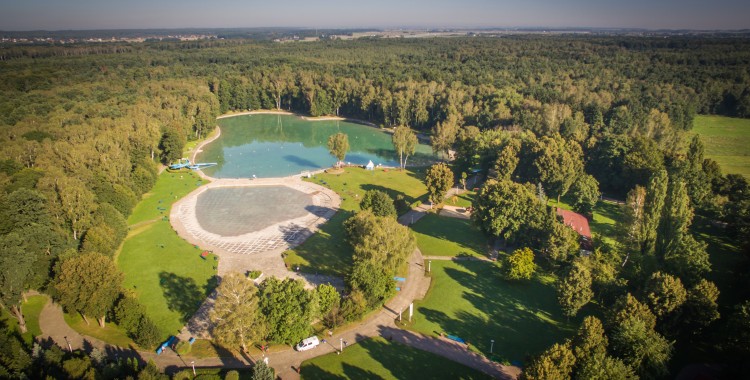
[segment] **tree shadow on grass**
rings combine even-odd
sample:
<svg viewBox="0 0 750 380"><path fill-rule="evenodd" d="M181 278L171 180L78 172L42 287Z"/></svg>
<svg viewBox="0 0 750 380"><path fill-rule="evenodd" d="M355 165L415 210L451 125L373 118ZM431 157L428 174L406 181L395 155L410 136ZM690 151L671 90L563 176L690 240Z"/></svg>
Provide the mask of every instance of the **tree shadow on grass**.
<svg viewBox="0 0 750 380"><path fill-rule="evenodd" d="M450 315L434 308L420 307L419 311L427 320L440 326L445 333L461 337L486 354L490 352L491 339L495 340L493 350L496 355L510 362L523 361L530 355L536 355L551 345L571 335L580 318L569 321L563 316L557 301L554 287L537 279L524 282L509 282L501 278L497 270L490 263L469 261L455 261L459 268L448 267L444 269L446 274L464 288L460 298L472 304L472 310L459 310Z"/></svg>
<svg viewBox="0 0 750 380"><path fill-rule="evenodd" d="M306 380L331 380L346 379L346 377L336 375L323 369L315 364L309 365L303 365L301 368L301 373Z"/></svg>
<svg viewBox="0 0 750 380"><path fill-rule="evenodd" d="M460 378L465 379L486 378L486 376L461 365L456 364L447 359L437 361L433 354L396 343L389 343L379 339L366 339L358 343L362 348L367 351L370 357L387 369L395 379L410 379L414 378L435 379L441 378L452 379ZM369 376L372 372L360 369L355 373L350 374L345 367L345 372L351 379L364 378L381 378L380 376L374 377Z"/></svg>
<svg viewBox="0 0 750 380"><path fill-rule="evenodd" d="M485 255L488 249L488 241L484 234L475 227L473 225L471 220L460 219L428 214L411 226L414 231L424 235L454 243L465 249L473 251L481 256Z"/></svg>
<svg viewBox="0 0 750 380"><path fill-rule="evenodd" d="M172 273L162 271L159 275L160 283L169 310L179 312L182 322L187 321L199 308L201 304L210 293L217 286L218 282L217 276L213 276L202 288L198 286L193 278L185 277Z"/></svg>

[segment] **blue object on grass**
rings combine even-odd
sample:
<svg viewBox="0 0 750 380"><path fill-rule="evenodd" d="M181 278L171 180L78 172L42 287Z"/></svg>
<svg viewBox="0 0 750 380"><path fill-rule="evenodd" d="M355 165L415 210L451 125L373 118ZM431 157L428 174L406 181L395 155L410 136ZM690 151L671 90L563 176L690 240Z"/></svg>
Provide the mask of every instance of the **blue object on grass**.
<svg viewBox="0 0 750 380"><path fill-rule="evenodd" d="M397 290L395 291L399 291L402 289L399 287L394 288Z"/></svg>
<svg viewBox="0 0 750 380"><path fill-rule="evenodd" d="M457 336L451 335L446 335L447 338L458 342L461 343L466 343L463 339Z"/></svg>
<svg viewBox="0 0 750 380"><path fill-rule="evenodd" d="M396 281L401 282L405 282L406 280L406 278L402 277L394 277L393 279Z"/></svg>

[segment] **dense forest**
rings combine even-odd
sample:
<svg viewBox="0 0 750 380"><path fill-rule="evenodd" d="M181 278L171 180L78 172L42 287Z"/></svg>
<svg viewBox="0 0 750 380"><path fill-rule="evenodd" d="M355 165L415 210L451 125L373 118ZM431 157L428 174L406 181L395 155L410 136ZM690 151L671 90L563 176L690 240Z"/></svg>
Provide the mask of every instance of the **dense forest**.
<svg viewBox="0 0 750 380"><path fill-rule="evenodd" d="M724 175L716 163L704 158L700 140L686 138L696 113L750 117L750 41L739 38L682 37L654 38L560 36L517 36L498 38L458 38L402 40L369 39L286 44L237 40L55 46L0 46L0 189L0 302L25 328L20 306L23 291L38 288L58 298L64 306L105 323L106 318L128 319L112 311L130 300L115 286L104 299L83 301L65 285L79 268L97 264L117 275L111 259L127 232L125 220L138 200L154 185L160 165L180 158L186 141L204 138L214 127L216 116L233 110L280 109L311 115L337 115L366 120L385 127L406 126L430 135L435 152L457 150L456 173L476 167L491 175L497 191L511 189L532 201L541 192L558 198L574 192L582 213L590 213L591 194L603 193L626 201L626 220L621 222L616 242L597 247L612 274L605 283L601 271L595 273L596 296L603 304L619 302L643 311L640 301L614 297L626 294L656 294L677 278L689 289L687 307L699 308L718 291L704 279L709 270L705 243L696 239L690 229L694 214L725 226L748 254L750 202L747 181L742 176ZM692 342L719 316L674 316L671 305L637 326L661 345L663 336ZM716 309L733 313L726 323L750 335L746 317L749 312L747 278L737 278L732 302ZM580 271L572 255L553 249L547 256L550 267L563 273ZM0 376L43 370L18 363L17 352L3 351ZM747 353L740 333L737 344L709 348L715 352ZM513 241L523 231L486 228L487 233ZM536 248L560 246L567 237L525 242ZM637 373L645 377L663 375L663 367L643 365ZM148 319L139 311L134 330L150 331ZM540 215L536 224L545 224L546 216ZM146 345L154 336L141 336Z"/></svg>

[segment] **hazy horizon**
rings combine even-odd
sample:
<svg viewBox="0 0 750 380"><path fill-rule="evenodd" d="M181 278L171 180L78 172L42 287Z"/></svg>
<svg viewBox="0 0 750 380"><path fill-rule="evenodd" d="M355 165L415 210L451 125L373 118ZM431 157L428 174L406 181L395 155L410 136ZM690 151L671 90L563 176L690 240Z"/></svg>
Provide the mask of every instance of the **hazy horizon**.
<svg viewBox="0 0 750 380"><path fill-rule="evenodd" d="M338 29L347 28L605 28L724 30L750 29L750 2L734 0L718 0L711 3L692 0L666 0L659 2L636 0L628 2L608 0L573 0L565 2L550 0L523 1L519 0L466 0L459 3L445 0L388 0L363 2L334 0L315 1L289 0L282 3L270 3L253 0L218 0L213 2L190 0L134 0L126 2L109 2L90 0L33 0L17 1L1 0L0 30L13 31L51 30L232 28L249 28L282 27Z"/></svg>

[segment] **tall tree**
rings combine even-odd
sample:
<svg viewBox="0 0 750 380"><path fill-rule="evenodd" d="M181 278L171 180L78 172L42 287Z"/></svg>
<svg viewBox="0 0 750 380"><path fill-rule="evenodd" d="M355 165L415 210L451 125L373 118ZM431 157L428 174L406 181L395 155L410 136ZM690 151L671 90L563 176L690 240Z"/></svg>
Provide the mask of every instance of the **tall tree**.
<svg viewBox="0 0 750 380"><path fill-rule="evenodd" d="M408 228L399 224L393 217L378 217L367 211L361 211L344 223L347 233L347 240L354 249L354 261L365 261L373 263L385 269L388 274L394 275L416 248L415 238Z"/></svg>
<svg viewBox="0 0 750 380"><path fill-rule="evenodd" d="M431 141L432 149L435 154L443 153L447 153L455 141L460 128L458 119L452 117L436 124L432 131Z"/></svg>
<svg viewBox="0 0 750 380"><path fill-rule="evenodd" d="M33 253L24 248L23 237L13 232L5 235L0 235L0 306L7 310L18 320L21 333L25 333L27 330L26 323L21 309L22 293L30 278L35 260Z"/></svg>
<svg viewBox="0 0 750 380"><path fill-rule="evenodd" d="M592 282L591 274L588 268L579 261L574 261L569 272L558 287L558 300L566 316L571 317L575 316L579 310L591 300L593 296L593 292L591 288Z"/></svg>
<svg viewBox="0 0 750 380"><path fill-rule="evenodd" d="M719 319L720 315L718 310L719 306L718 304L719 290L713 282L703 279L688 290L687 298L683 306L681 318L684 325L683 331L687 331L693 334L698 334L715 321Z"/></svg>
<svg viewBox="0 0 750 380"><path fill-rule="evenodd" d="M506 180L488 180L482 188L473 203L472 219L485 233L511 241L520 239L525 234L531 233L534 220L543 220L545 213L545 206L536 196L533 188Z"/></svg>
<svg viewBox="0 0 750 380"><path fill-rule="evenodd" d="M657 233L665 202L668 185L668 176L666 170L660 170L653 175L649 181L646 194L643 213L643 223L641 223L641 252L645 255L650 256L654 256L656 247Z"/></svg>
<svg viewBox="0 0 750 380"><path fill-rule="evenodd" d="M54 286L61 305L70 311L79 312L87 321L86 316L96 316L100 326L104 327L107 313L111 310L120 293L123 275L117 268L111 259L98 253L85 253L64 260L59 268Z"/></svg>
<svg viewBox="0 0 750 380"><path fill-rule="evenodd" d="M426 173L425 182L428 191L430 203L437 204L442 202L448 190L450 189L454 182L454 177L453 173L447 165L443 163L437 163L428 168Z"/></svg>
<svg viewBox="0 0 750 380"><path fill-rule="evenodd" d="M573 184L571 189L574 201L573 206L575 211L584 215L591 216L593 215L593 210L601 195L599 188L599 184L593 176L583 173Z"/></svg>
<svg viewBox="0 0 750 380"><path fill-rule="evenodd" d="M580 146L576 143L572 141L564 141L560 136L553 137L543 136L534 147L535 158L533 163L536 175L533 179L541 182L547 190L557 197L558 203L561 196L564 196L583 171L583 154Z"/></svg>
<svg viewBox="0 0 750 380"><path fill-rule="evenodd" d="M217 296L209 316L213 326L212 334L219 343L229 348L240 346L246 353L249 345L260 340L265 334L265 324L259 310L258 305L259 300L258 291L252 280L236 272L232 272L224 275L217 290Z"/></svg>
<svg viewBox="0 0 750 380"><path fill-rule="evenodd" d="M392 137L392 142L396 151L399 155L399 161L401 169L405 169L406 163L409 156L415 153L418 142L416 134L407 126L397 126L394 130Z"/></svg>
<svg viewBox="0 0 750 380"><path fill-rule="evenodd" d="M311 329L311 324L318 312L318 304L313 293L304 289L304 284L300 281L289 278L281 280L271 276L260 284L259 311L264 317L268 328L267 333L269 339L275 342L287 344L295 344L307 337Z"/></svg>
<svg viewBox="0 0 750 380"><path fill-rule="evenodd" d="M687 292L679 279L667 274L660 272L654 272L646 287L646 298L652 310L657 317L662 318L680 307L685 301L687 297Z"/></svg>
<svg viewBox="0 0 750 380"><path fill-rule="evenodd" d="M645 205L646 191L643 187L637 186L629 192L627 196L622 218L618 223L617 228L620 242L626 252L626 256L622 264L623 268L627 264L632 253L640 253L640 243L642 240L644 204Z"/></svg>
<svg viewBox="0 0 750 380"><path fill-rule="evenodd" d="M688 232L688 228L692 222L693 212L687 192L686 186L684 182L680 180L674 180L669 183L667 195L659 227L656 250L664 257L668 257L677 253L684 237Z"/></svg>
<svg viewBox="0 0 750 380"><path fill-rule="evenodd" d="M182 158L183 150L186 143L185 138L180 132L171 129L167 129L162 136L159 146L161 152L162 163L169 164Z"/></svg>
<svg viewBox="0 0 750 380"><path fill-rule="evenodd" d="M346 155L350 148L349 144L348 135L339 132L329 137L327 145L330 153L333 156L337 159L336 167L340 167Z"/></svg>
<svg viewBox="0 0 750 380"><path fill-rule="evenodd" d="M570 342L567 341L563 344L556 343L538 357L534 359L521 375L521 379L531 380L556 379L570 379L576 360L575 356L572 351Z"/></svg>

